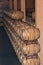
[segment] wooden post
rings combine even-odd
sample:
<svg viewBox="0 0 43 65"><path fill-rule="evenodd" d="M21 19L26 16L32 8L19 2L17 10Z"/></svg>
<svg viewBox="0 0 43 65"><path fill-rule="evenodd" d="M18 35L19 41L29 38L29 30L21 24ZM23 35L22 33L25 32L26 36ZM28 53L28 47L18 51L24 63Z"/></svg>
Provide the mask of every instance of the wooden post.
<svg viewBox="0 0 43 65"><path fill-rule="evenodd" d="M26 21L26 17L25 8L25 0L21 0L21 11L25 12L24 13L24 17L23 21L25 22Z"/></svg>
<svg viewBox="0 0 43 65"><path fill-rule="evenodd" d="M17 0L14 0L14 10L17 10Z"/></svg>
<svg viewBox="0 0 43 65"><path fill-rule="evenodd" d="M10 9L12 9L12 0L8 1L10 2Z"/></svg>
<svg viewBox="0 0 43 65"><path fill-rule="evenodd" d="M43 0L35 0L35 4L36 14L36 24L37 26L40 30L40 39L39 40L41 48L40 53L40 65L43 65Z"/></svg>

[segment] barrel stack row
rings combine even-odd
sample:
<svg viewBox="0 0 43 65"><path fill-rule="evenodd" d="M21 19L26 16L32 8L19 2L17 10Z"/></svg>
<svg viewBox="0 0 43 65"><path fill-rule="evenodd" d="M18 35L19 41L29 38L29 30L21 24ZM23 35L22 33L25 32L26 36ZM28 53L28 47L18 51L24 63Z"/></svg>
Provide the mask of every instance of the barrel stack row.
<svg viewBox="0 0 43 65"><path fill-rule="evenodd" d="M4 11L5 16L4 17L5 23L4 21L5 30L6 30L11 41L17 56L18 56L18 58L22 65L40 65L40 60L38 54L40 51L40 45L38 41L39 37L40 37L40 33L39 29L22 21L23 17L23 13L19 11ZM12 18L12 16L13 16L13 17Z"/></svg>

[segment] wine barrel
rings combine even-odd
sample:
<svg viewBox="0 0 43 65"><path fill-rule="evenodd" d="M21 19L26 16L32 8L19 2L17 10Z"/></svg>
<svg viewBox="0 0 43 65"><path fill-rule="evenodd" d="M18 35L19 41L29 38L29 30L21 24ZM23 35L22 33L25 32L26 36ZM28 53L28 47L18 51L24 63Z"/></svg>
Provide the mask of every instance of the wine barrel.
<svg viewBox="0 0 43 65"><path fill-rule="evenodd" d="M38 44L31 44L27 45L25 44L24 43L23 48L22 50L23 54L29 55L27 56L31 55L38 54L38 53L40 50L40 45Z"/></svg>
<svg viewBox="0 0 43 65"><path fill-rule="evenodd" d="M17 11L19 10L11 11L13 10L9 11L8 10L3 12L8 15L10 17L16 20L19 20L24 18L24 13L21 11Z"/></svg>
<svg viewBox="0 0 43 65"><path fill-rule="evenodd" d="M40 65L40 61L39 57L33 58L35 57L29 59L29 58L26 59L25 57L22 61L22 65Z"/></svg>
<svg viewBox="0 0 43 65"><path fill-rule="evenodd" d="M26 26L29 28L26 28L19 25L21 24L17 24L20 26L14 25L13 24L13 28L16 32L21 38L23 40L27 40L31 41L39 38L40 36L40 32L38 28L34 28L33 26L28 26L30 25Z"/></svg>

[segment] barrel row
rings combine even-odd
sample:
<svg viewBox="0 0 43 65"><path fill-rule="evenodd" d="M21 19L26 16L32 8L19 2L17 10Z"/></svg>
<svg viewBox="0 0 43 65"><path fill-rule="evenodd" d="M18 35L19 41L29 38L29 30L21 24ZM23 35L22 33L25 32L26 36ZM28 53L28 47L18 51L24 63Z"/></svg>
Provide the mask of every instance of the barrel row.
<svg viewBox="0 0 43 65"><path fill-rule="evenodd" d="M17 55L18 56L19 60L21 62L22 65L39 65L40 61L39 57L36 56L35 57L33 56L33 57L28 57L23 54L23 49L22 49L22 45L21 44L24 44L23 41L21 42L21 39L20 42L19 42L19 39L16 34L14 36L10 29L9 26L7 26L7 24L5 23L6 28L9 35L10 34L10 36L12 38L15 44L14 44L14 48ZM38 45L38 44L35 44L35 45ZM19 43L18 42L19 42ZM20 48L19 48L20 47ZM32 47L31 47L32 48ZM35 47L34 47L35 48ZM38 47L37 47L38 48ZM22 50L22 51L21 51Z"/></svg>
<svg viewBox="0 0 43 65"><path fill-rule="evenodd" d="M32 55L39 52L40 50L40 46L37 40L32 42L25 42L22 40L20 38L15 32L13 32L13 30L12 26L11 26L7 24L8 26L8 28L10 28L12 32L11 35L13 33L13 37L15 37L13 39L18 43L14 46L17 46L17 50L19 46L20 47L24 54L31 55ZM10 24L11 24L11 23L10 22ZM32 52L32 50L33 50L33 51Z"/></svg>
<svg viewBox="0 0 43 65"><path fill-rule="evenodd" d="M21 38L21 39L25 41L26 40L30 41L38 39L40 37L40 33L39 29L34 27L35 26L31 26L21 21L14 21L10 19L5 17L6 19L7 20L8 20L9 25L12 21L14 23L10 25L14 25L12 26L15 31Z"/></svg>
<svg viewBox="0 0 43 65"><path fill-rule="evenodd" d="M21 12L18 13L18 11L4 11L5 16L4 16L4 20L6 21L4 22L5 29L7 31L7 33L12 43L14 49L15 50L16 54L18 56L18 58L22 65L39 65L40 64L40 60L38 56L38 54L40 52L40 44L39 44L38 40L40 36L40 32L39 29L29 24L26 23L22 21L23 18L21 17L20 16L22 16L22 15L20 15L21 14ZM14 13L14 12L16 12ZM19 13L20 13L20 14ZM20 16L19 15L20 15ZM13 17L12 17L13 16ZM14 17L15 16L15 17Z"/></svg>

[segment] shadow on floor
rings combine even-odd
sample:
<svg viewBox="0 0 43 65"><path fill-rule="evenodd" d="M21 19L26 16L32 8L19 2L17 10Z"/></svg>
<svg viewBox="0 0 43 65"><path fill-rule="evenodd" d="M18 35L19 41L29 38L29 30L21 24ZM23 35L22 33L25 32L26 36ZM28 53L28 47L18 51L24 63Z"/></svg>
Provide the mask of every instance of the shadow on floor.
<svg viewBox="0 0 43 65"><path fill-rule="evenodd" d="M0 27L0 65L21 65L21 64L18 59L15 52L14 51L10 41L6 33L6 32L3 27Z"/></svg>

